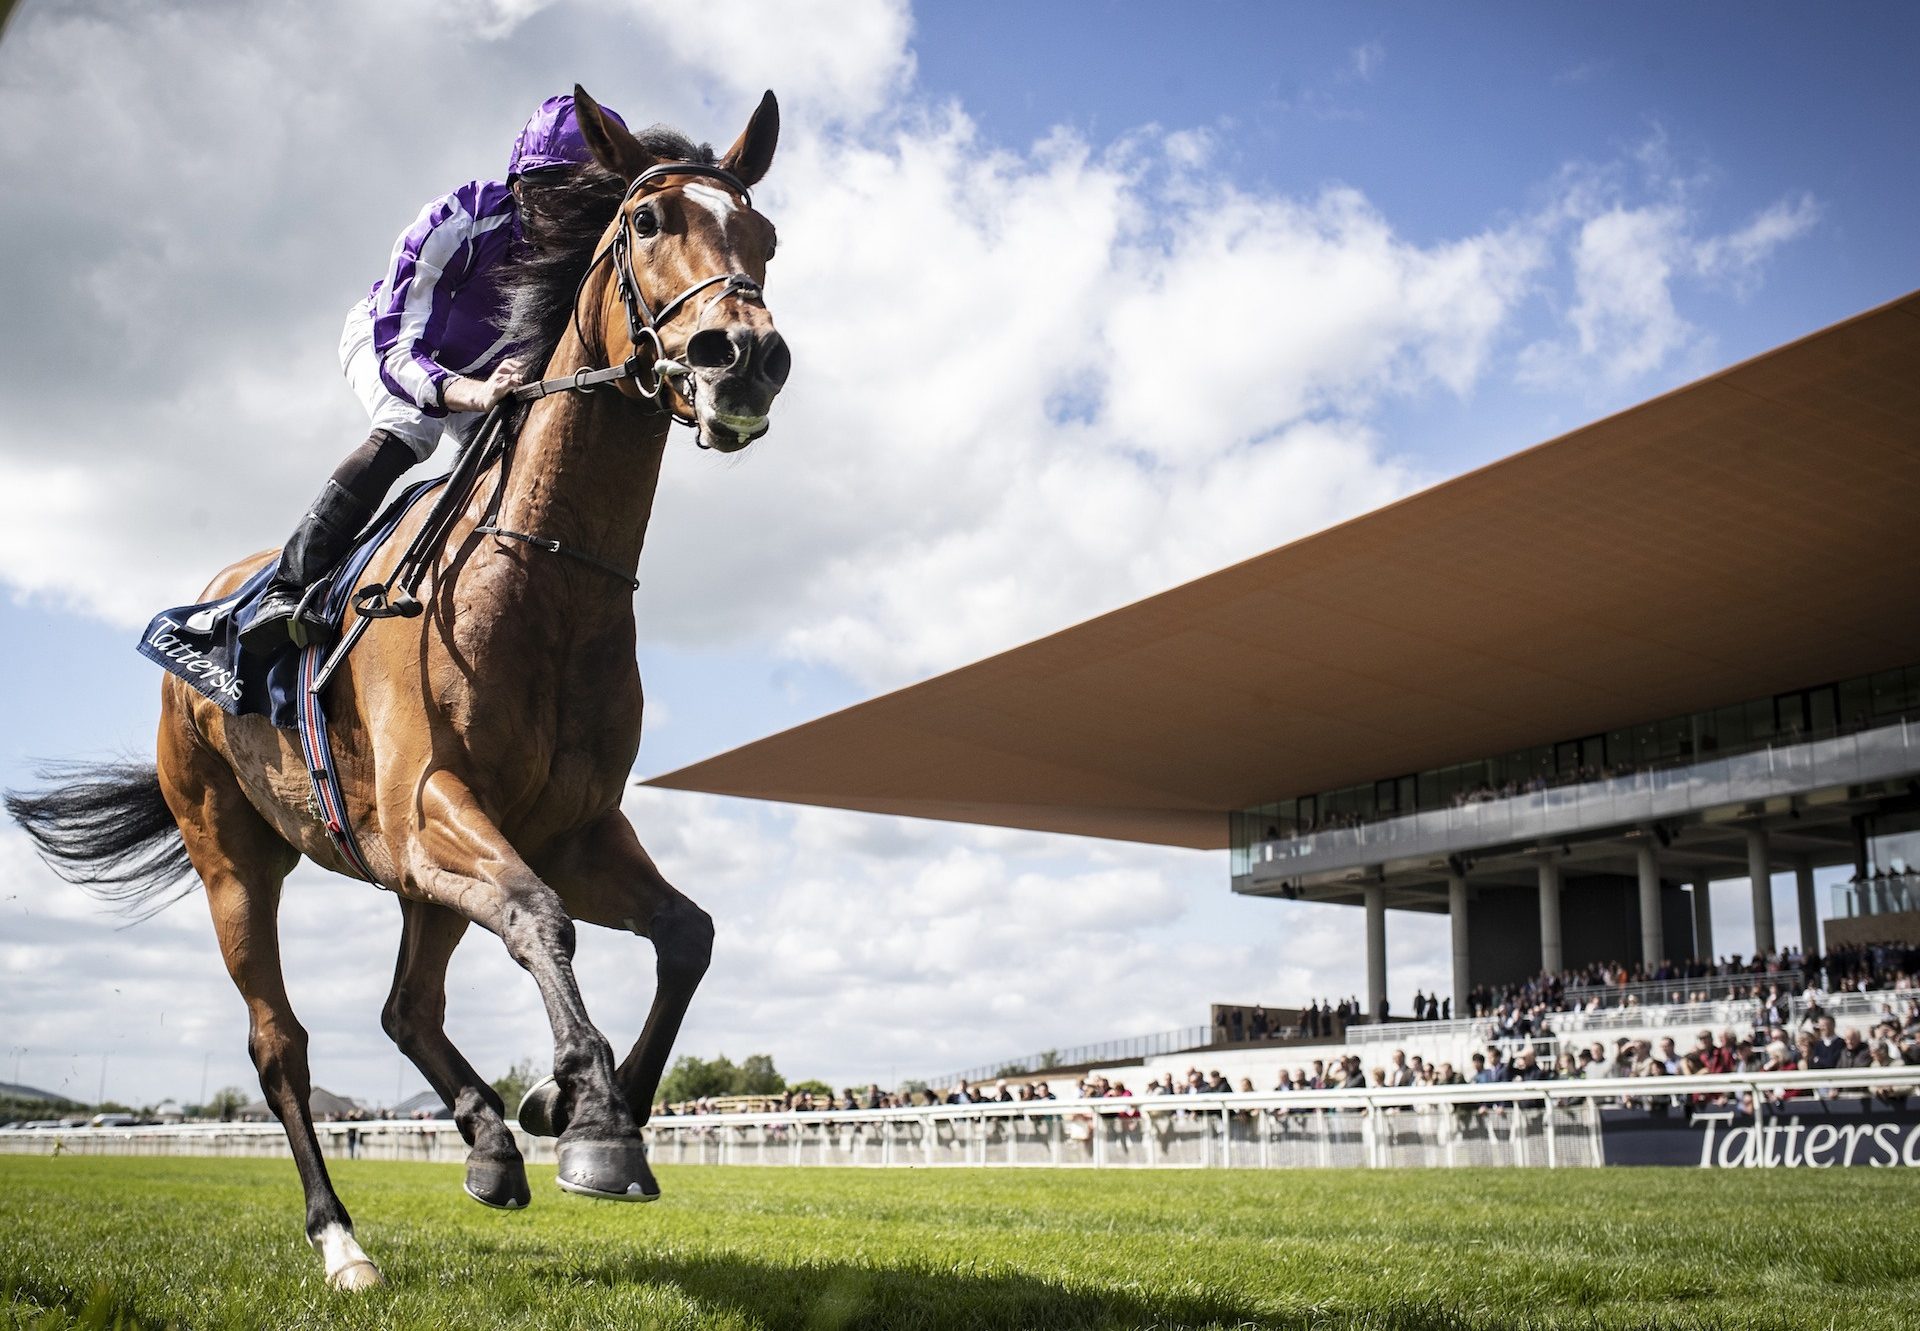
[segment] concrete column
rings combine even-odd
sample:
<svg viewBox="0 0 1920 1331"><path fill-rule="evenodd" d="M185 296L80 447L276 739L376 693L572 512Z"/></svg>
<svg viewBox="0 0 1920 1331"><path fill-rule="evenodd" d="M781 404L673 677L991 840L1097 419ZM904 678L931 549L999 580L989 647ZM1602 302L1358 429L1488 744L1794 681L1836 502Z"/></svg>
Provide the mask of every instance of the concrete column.
<svg viewBox="0 0 1920 1331"><path fill-rule="evenodd" d="M1771 893L1771 873L1768 835L1764 827L1755 825L1746 828L1746 836L1755 938L1754 949L1756 955L1774 952L1776 945Z"/></svg>
<svg viewBox="0 0 1920 1331"><path fill-rule="evenodd" d="M1448 880L1452 951L1452 1011L1455 1019L1470 1016L1468 995L1470 986L1469 910L1467 881L1463 874L1451 874Z"/></svg>
<svg viewBox="0 0 1920 1331"><path fill-rule="evenodd" d="M1377 1020L1387 995L1385 913L1384 888L1383 884L1374 883L1364 886L1366 918L1366 959L1368 1006L1366 1019Z"/></svg>
<svg viewBox="0 0 1920 1331"><path fill-rule="evenodd" d="M1813 864L1807 857L1800 857L1795 862L1796 881L1800 922L1800 945L1804 957L1818 956L1821 950Z"/></svg>
<svg viewBox="0 0 1920 1331"><path fill-rule="evenodd" d="M1694 954L1697 960L1713 962L1716 958L1713 940L1710 888L1710 878L1703 873L1695 878L1693 889Z"/></svg>
<svg viewBox="0 0 1920 1331"><path fill-rule="evenodd" d="M1560 900L1561 878L1558 859L1550 855L1543 855L1538 861L1539 912L1541 937L1541 965L1544 972L1559 972L1563 967L1562 934L1560 916Z"/></svg>
<svg viewBox="0 0 1920 1331"><path fill-rule="evenodd" d="M1636 845L1640 922L1643 962L1650 969L1666 958L1660 894L1660 880L1655 849L1651 841Z"/></svg>

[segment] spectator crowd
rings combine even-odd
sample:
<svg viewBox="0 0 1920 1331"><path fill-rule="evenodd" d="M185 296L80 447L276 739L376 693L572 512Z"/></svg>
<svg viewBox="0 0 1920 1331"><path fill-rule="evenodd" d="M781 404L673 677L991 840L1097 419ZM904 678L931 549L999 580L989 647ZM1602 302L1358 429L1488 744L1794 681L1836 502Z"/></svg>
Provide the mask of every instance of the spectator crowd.
<svg viewBox="0 0 1920 1331"><path fill-rule="evenodd" d="M1552 1080L1647 1078L1866 1067L1920 1067L1920 1001L1889 1002L1867 1027L1839 1028L1825 1007L1833 993L1871 993L1914 988L1920 980L1920 949L1903 943L1832 949L1824 957L1802 957L1793 949L1758 957L1644 966L1609 963L1538 975L1516 985L1472 990L1473 1011L1489 1044L1463 1067L1394 1049L1385 1063L1368 1068L1359 1053L1346 1052L1279 1072L1273 1092L1416 1087ZM976 1104L1023 1104L1057 1099L1048 1079L1002 1079L987 1085L961 1080L948 1087L884 1091L876 1084L835 1094L801 1090L770 1097L739 1097L656 1108L658 1116L728 1112L797 1113ZM1748 1014L1719 1030L1700 1029L1684 1050L1674 1038L1598 1040L1571 1048L1556 1037L1551 1020L1557 1014L1635 1006L1643 1001L1634 986L1671 984L1670 1002L1750 1003ZM1233 1043L1287 1035L1337 1039L1360 1009L1356 1000L1314 1000L1299 1026L1284 1025L1259 1008L1229 1011L1220 1031ZM1259 1090L1245 1075L1236 1081L1195 1066L1178 1079L1171 1072L1147 1078L1140 1097L1248 1093ZM1088 1073L1074 1087L1081 1098L1135 1098L1125 1081ZM1451 1004L1417 992L1414 1010L1425 1020L1445 1019ZM1885 1100L1902 1101L1914 1088L1898 1087L1875 1092ZM1695 1094L1692 1103L1720 1103L1728 1096Z"/></svg>

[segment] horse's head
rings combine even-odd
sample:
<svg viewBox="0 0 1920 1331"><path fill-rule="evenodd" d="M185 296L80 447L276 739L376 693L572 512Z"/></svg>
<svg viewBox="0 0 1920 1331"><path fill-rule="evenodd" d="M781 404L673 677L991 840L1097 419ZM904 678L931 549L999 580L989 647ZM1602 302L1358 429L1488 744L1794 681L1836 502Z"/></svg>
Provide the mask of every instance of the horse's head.
<svg viewBox="0 0 1920 1331"><path fill-rule="evenodd" d="M770 405L788 376L792 356L763 302L761 287L776 244L773 225L752 207L748 190L765 175L775 150L779 125L777 102L768 91L741 135L716 165L662 160L576 86L574 104L583 136L599 163L628 181L627 197L602 243L614 260L599 308L604 344L614 363L633 355L642 365L638 381L620 381L622 391L641 396L654 386L676 412L695 421L701 444L726 452L738 451L766 432ZM685 369L656 374L655 361L672 362Z"/></svg>

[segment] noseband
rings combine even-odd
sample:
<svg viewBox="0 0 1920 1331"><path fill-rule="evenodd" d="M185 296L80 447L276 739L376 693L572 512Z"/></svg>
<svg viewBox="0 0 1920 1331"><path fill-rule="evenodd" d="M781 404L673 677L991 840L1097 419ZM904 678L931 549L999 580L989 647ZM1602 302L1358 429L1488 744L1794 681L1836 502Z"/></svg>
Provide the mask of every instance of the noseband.
<svg viewBox="0 0 1920 1331"><path fill-rule="evenodd" d="M691 410L696 387L689 366L666 355L660 332L699 293L719 287L701 306L702 313L716 301L735 294L755 301L762 298L762 287L748 275L737 271L715 274L694 282L655 311L647 302L632 261L632 227L629 207L642 187L667 177L694 176L715 179L740 196L749 209L752 205L750 190L736 175L719 166L690 162L669 162L652 166L635 177L624 194L618 212L618 228L609 247L595 256L576 287L573 311L575 331L583 346L588 343L580 322L580 301L588 279L603 261L611 257L619 294L626 314L632 351L621 364L598 370L580 369L576 373L516 388L513 396L528 401L565 391L586 392L599 385L630 378L642 397L655 402L677 423L697 428L697 419ZM690 409L684 413L661 395L668 379L681 380L681 395ZM651 355L642 349L651 344Z"/></svg>

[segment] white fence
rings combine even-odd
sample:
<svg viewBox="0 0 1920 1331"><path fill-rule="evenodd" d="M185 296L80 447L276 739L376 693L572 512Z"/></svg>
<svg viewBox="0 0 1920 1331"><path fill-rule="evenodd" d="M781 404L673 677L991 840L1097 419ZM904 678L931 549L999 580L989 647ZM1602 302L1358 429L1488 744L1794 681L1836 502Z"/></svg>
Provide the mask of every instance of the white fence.
<svg viewBox="0 0 1920 1331"><path fill-rule="evenodd" d="M1544 1019L1555 1034L1573 1039L1584 1034L1662 1026L1687 1034L1702 1028L1752 1028L1762 1007L1761 999L1712 999L1696 1003L1652 1003L1603 1007L1582 1012L1549 1011ZM1350 1026L1346 1029L1345 1044L1355 1046L1403 1043L1411 1039L1459 1037L1487 1042L1495 1039L1496 1022L1487 1018L1457 1018L1449 1021L1388 1023ZM1884 1013L1902 1014L1911 1003L1920 1000L1920 988L1833 992L1827 995L1821 1010L1841 1024L1870 1024ZM1795 1027L1809 1015L1806 997L1797 995L1788 1002L1788 1027Z"/></svg>
<svg viewBox="0 0 1920 1331"><path fill-rule="evenodd" d="M1682 1105L1690 1095L1726 1098L1719 1111L1754 1114L1757 1141L1787 1091L1859 1115L1871 1108L1900 1111L1920 1082L1920 1068L1900 1067L1684 1078L1528 1082L1449 1087L1215 1095L935 1106L896 1110L718 1115L656 1119L647 1129L650 1157L659 1164L1156 1168L1247 1168L1449 1166L1586 1166L1607 1164L1601 1109L1624 1101ZM0 1133L0 1153L154 1155L284 1156L288 1152L278 1124L226 1124ZM452 1123L408 1121L317 1125L329 1157L458 1162L466 1149ZM554 1142L516 1134L529 1161L551 1161Z"/></svg>
<svg viewBox="0 0 1920 1331"><path fill-rule="evenodd" d="M1521 794L1254 842L1232 866L1236 876L1248 875L1255 884L1403 858L1440 858L1462 849L1537 842L1582 831L1607 830L1772 798L1908 776L1920 757L1920 724L1903 719L1891 724L1842 736L1786 741L1754 751Z"/></svg>
<svg viewBox="0 0 1920 1331"><path fill-rule="evenodd" d="M283 1129L277 1122L236 1122L115 1128L85 1128L0 1131L0 1154L262 1157L287 1157L289 1153ZM314 1124L324 1152L331 1160L348 1158L434 1162L462 1162L468 1149L455 1124L448 1120L378 1120L362 1122L323 1122ZM531 1161L552 1162L554 1141L515 1131L515 1138L524 1156Z"/></svg>

